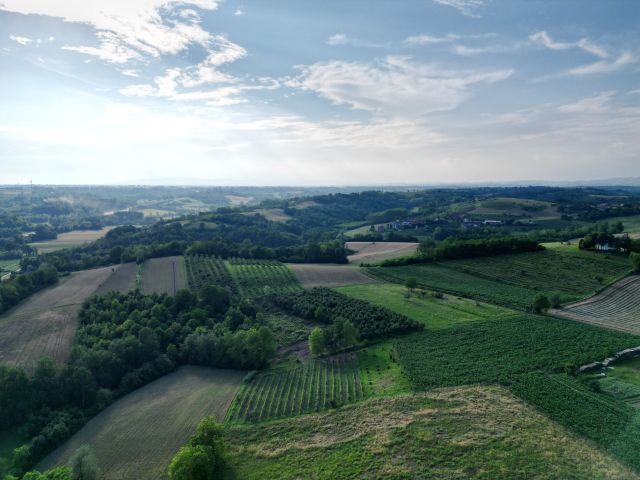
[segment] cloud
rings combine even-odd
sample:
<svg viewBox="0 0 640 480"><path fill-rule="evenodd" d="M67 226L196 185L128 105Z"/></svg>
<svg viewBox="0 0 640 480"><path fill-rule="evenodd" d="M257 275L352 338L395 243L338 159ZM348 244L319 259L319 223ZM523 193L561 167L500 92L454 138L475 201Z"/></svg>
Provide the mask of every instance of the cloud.
<svg viewBox="0 0 640 480"><path fill-rule="evenodd" d="M124 96L139 96L174 97L178 94L177 89L181 87L186 88L192 88L215 83L237 83L235 78L220 71L218 67L235 61L246 56L246 50L222 36L214 36L209 44L210 52L201 63L183 68L174 67L166 70L165 74L154 78L155 85L132 85L119 90Z"/></svg>
<svg viewBox="0 0 640 480"><path fill-rule="evenodd" d="M123 74L123 75L131 77L138 78L140 75L138 71L134 69L125 69L120 72Z"/></svg>
<svg viewBox="0 0 640 480"><path fill-rule="evenodd" d="M244 7L241 6L237 8L234 13L235 16L241 16L245 15L245 12Z"/></svg>
<svg viewBox="0 0 640 480"><path fill-rule="evenodd" d="M344 45L350 42L348 38L345 34L339 33L335 34L328 38L326 43L329 45Z"/></svg>
<svg viewBox="0 0 640 480"><path fill-rule="evenodd" d="M218 0L113 0L98 3L84 0L51 1L47 0L4 0L0 5L0 9L18 13L43 15L61 18L65 21L90 25L95 28L99 46L67 46L63 48L98 57L108 62L123 63L143 55L155 57L165 54L175 54L186 49L191 44L199 44L206 47L210 39L210 34L201 28L197 22L200 17L192 15L193 10L185 7L190 6L205 10L215 10L218 5ZM180 21L185 19L185 12L188 22Z"/></svg>
<svg viewBox="0 0 640 480"><path fill-rule="evenodd" d="M434 3L455 8L461 13L466 16L476 18L480 17L479 11L485 7L489 3L485 0L433 0Z"/></svg>
<svg viewBox="0 0 640 480"><path fill-rule="evenodd" d="M571 104L562 105L558 107L558 110L565 113L601 113L609 110L611 105L610 106L611 99L616 92L614 91L608 91L583 99Z"/></svg>
<svg viewBox="0 0 640 480"><path fill-rule="evenodd" d="M497 36L497 33L472 34L468 35L464 35L449 33L444 36L439 37L426 34L422 34L408 37L403 42L408 45L422 45L446 43L451 43L463 39L477 39L488 38Z"/></svg>
<svg viewBox="0 0 640 480"><path fill-rule="evenodd" d="M104 31L96 34L101 43L99 47L79 46L71 46L65 45L61 49L97 57L110 63L123 64L135 59L141 61L142 57L139 53L123 44L117 36L111 32Z"/></svg>
<svg viewBox="0 0 640 480"><path fill-rule="evenodd" d="M345 34L341 33L337 33L329 37L326 42L327 44L332 46L349 45L357 47L376 48L388 48L390 43L381 44L373 43L350 37Z"/></svg>
<svg viewBox="0 0 640 480"><path fill-rule="evenodd" d="M452 110L467 98L469 87L475 84L496 82L504 80L513 74L513 70L509 69L478 72L462 71L447 71L433 65L414 62L410 57L389 56L371 63L335 61L323 62L304 67L300 76L288 82L288 86L314 92L336 104L347 105L354 109L370 111L389 116L414 116L436 111Z"/></svg>
<svg viewBox="0 0 640 480"><path fill-rule="evenodd" d="M545 46L545 47L555 51L577 48L581 49L591 54L601 58L607 58L609 55L607 51L602 47L593 43L585 38L581 39L576 42L555 42L546 31L539 31L530 35L529 39L535 43Z"/></svg>
<svg viewBox="0 0 640 480"><path fill-rule="evenodd" d="M607 73L619 70L628 65L635 63L637 60L634 55L629 52L623 52L618 58L612 61L604 60L599 61L571 69L567 70L564 74L578 76L603 73Z"/></svg>
<svg viewBox="0 0 640 480"><path fill-rule="evenodd" d="M14 41L19 44L23 46L30 44L33 40L27 37L11 35L10 34L9 39Z"/></svg>

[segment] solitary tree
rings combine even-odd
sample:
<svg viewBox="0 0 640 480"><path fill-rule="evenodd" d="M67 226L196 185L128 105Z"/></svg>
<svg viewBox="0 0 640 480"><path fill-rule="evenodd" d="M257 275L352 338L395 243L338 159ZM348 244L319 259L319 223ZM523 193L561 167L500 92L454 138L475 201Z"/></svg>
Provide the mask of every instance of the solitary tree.
<svg viewBox="0 0 640 480"><path fill-rule="evenodd" d="M550 308L550 301L544 294L539 294L534 297L533 304L533 309L535 313L540 313L545 311Z"/></svg>
<svg viewBox="0 0 640 480"><path fill-rule="evenodd" d="M322 353L325 349L325 337L324 333L321 328L316 327L310 333L308 342L310 352L315 355Z"/></svg>
<svg viewBox="0 0 640 480"><path fill-rule="evenodd" d="M409 277L405 282L405 286L411 293L418 285L417 280L413 277Z"/></svg>

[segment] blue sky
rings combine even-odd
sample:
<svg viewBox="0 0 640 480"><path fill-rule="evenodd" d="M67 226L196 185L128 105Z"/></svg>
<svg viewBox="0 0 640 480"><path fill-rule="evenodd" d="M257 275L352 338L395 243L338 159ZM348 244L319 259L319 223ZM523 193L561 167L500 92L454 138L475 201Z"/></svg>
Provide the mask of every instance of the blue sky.
<svg viewBox="0 0 640 480"><path fill-rule="evenodd" d="M275 185L448 183L526 180L582 180L640 175L640 2L635 0L603 1L469 0L362 1L104 0L0 0L0 183L169 183Z"/></svg>

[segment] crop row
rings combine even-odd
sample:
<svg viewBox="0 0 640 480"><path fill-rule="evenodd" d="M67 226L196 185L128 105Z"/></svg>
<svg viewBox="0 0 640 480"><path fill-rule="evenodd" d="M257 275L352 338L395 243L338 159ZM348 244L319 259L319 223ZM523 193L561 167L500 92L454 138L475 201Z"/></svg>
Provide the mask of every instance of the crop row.
<svg viewBox="0 0 640 480"><path fill-rule="evenodd" d="M612 280L628 272L628 266L626 262L615 256L605 257L594 253L590 256L568 255L552 251L540 252L452 261L441 264L446 267L499 282L525 287L534 290L547 292L556 291L562 294L579 297L590 293L601 287L604 282Z"/></svg>
<svg viewBox="0 0 640 480"><path fill-rule="evenodd" d="M313 359L299 367L275 372L266 372L255 377L251 383L245 386L238 396L230 413L230 419L237 421L257 421L297 415L322 410L357 401L363 399L363 391L355 354L345 354L327 359Z"/></svg>
<svg viewBox="0 0 640 480"><path fill-rule="evenodd" d="M349 321L358 329L361 339L380 337L395 333L402 333L423 328L422 324L403 315L382 307L344 295L333 290L321 287L286 295L275 295L271 298L276 305L295 315L308 319L324 322L330 322L338 317Z"/></svg>
<svg viewBox="0 0 640 480"><path fill-rule="evenodd" d="M227 288L233 293L237 293L237 287L226 265L224 260L212 256L200 255L185 256L185 260L187 275L187 281L190 288L197 291L207 285L215 285Z"/></svg>
<svg viewBox="0 0 640 480"><path fill-rule="evenodd" d="M400 267L370 268L368 273L390 282L404 284L408 278L415 278L420 287L484 301L489 303L526 310L531 306L535 292L523 287L513 285L490 280L438 265L432 264L430 265L411 265Z"/></svg>
<svg viewBox="0 0 640 480"><path fill-rule="evenodd" d="M567 308L567 310L575 314L588 316L594 318L614 318L632 321L636 321L640 320L640 281L636 279L619 287L614 286L605 291L599 299L586 303Z"/></svg>

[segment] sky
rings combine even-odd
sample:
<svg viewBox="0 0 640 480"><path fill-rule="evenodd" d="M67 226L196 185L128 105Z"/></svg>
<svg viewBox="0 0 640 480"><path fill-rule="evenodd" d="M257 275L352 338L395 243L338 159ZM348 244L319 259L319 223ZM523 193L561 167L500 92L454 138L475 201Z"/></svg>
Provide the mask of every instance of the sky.
<svg viewBox="0 0 640 480"><path fill-rule="evenodd" d="M640 0L327 0L313 2L309 0L0 0L0 183L79 184L368 185L504 182L529 180L576 181L620 177L640 177Z"/></svg>

